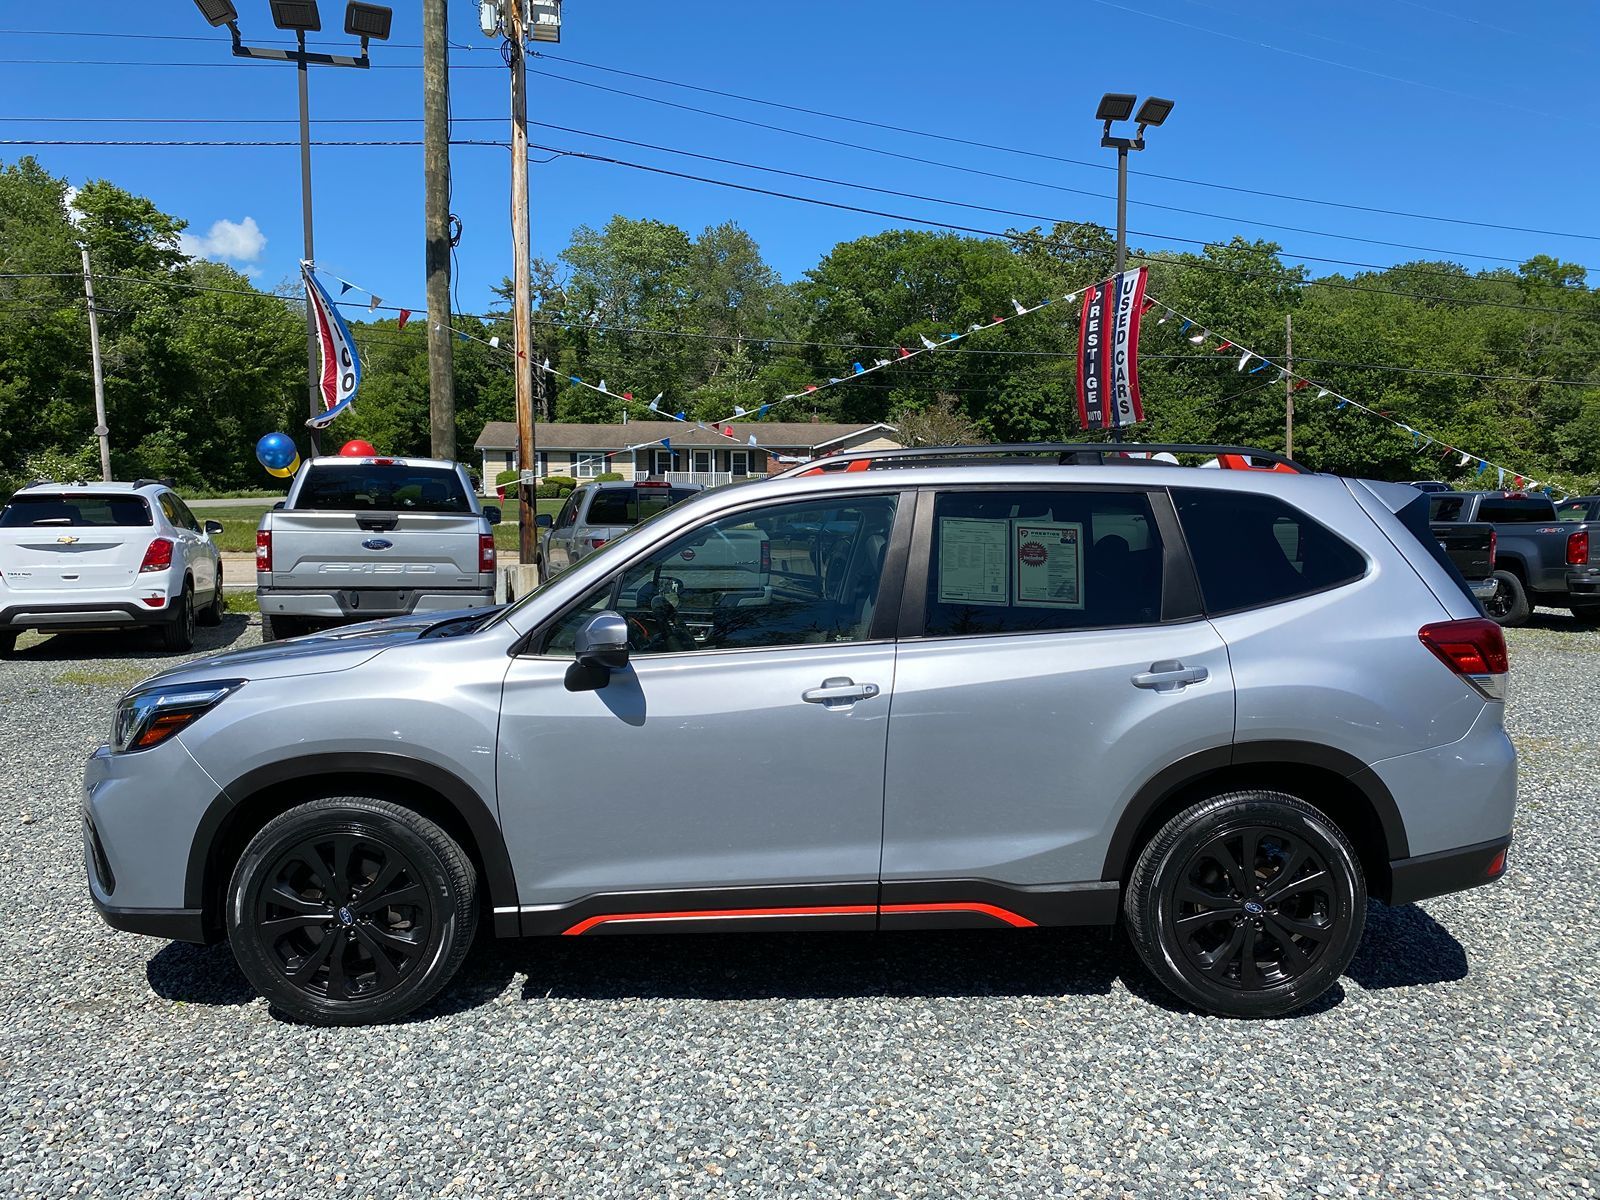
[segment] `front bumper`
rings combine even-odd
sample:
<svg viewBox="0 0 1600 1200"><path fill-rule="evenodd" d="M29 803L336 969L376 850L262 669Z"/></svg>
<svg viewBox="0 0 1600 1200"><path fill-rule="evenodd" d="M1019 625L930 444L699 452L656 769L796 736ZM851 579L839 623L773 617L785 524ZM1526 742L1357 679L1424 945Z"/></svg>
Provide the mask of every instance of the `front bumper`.
<svg viewBox="0 0 1600 1200"><path fill-rule="evenodd" d="M377 589L343 589L319 591L279 590L258 582L257 594L260 611L266 614L333 620L371 620L417 613L449 612L495 605L495 575L488 574L479 588L448 591Z"/></svg>
<svg viewBox="0 0 1600 1200"><path fill-rule="evenodd" d="M1474 845L1390 862L1390 886L1387 901L1392 905L1406 904L1494 882L1505 873L1511 836L1506 836Z"/></svg>

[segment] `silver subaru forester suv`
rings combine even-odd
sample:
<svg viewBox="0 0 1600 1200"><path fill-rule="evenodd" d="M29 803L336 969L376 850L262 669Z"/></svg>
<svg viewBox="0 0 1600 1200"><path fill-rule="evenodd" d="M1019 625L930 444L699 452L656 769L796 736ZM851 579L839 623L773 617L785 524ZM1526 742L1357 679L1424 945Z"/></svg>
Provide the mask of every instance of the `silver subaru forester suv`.
<svg viewBox="0 0 1600 1200"><path fill-rule="evenodd" d="M89 888L104 919L120 929L201 943L227 938L247 978L284 1014L320 1024L390 1020L429 1001L456 972L481 921L499 937L691 931L993 929L1122 924L1150 972L1187 1003L1218 1014L1261 1017L1303 1007L1335 982L1358 946L1369 895L1396 905L1494 880L1504 872L1516 795L1516 754L1503 728L1506 648L1428 532L1426 499L1413 488L1312 474L1263 451L1218 447L1113 447L1061 444L831 456L768 481L705 493L644 522L510 608L385 621L195 661L140 684L117 705L111 739L88 760L84 809ZM1154 460L1155 450L1255 468L1206 470Z"/></svg>

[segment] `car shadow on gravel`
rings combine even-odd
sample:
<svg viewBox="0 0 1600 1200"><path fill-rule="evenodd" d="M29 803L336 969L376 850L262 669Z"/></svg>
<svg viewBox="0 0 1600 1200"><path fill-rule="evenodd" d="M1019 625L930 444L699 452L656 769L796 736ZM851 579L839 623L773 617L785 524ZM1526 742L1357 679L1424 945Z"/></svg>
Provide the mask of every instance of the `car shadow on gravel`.
<svg viewBox="0 0 1600 1200"><path fill-rule="evenodd" d="M1467 976L1469 967L1466 950L1453 935L1416 904L1393 907L1375 901L1370 903L1362 942L1345 974L1367 990L1421 986L1459 980Z"/></svg>
<svg viewBox="0 0 1600 1200"><path fill-rule="evenodd" d="M205 946L173 941L163 947L147 963L146 973L151 989L163 999L189 1004L231 1006L247 1004L256 999L256 992L240 971L228 946L224 944Z"/></svg>
<svg viewBox="0 0 1600 1200"><path fill-rule="evenodd" d="M98 632L60 632L37 639L26 635L13 652L13 660L43 662L92 662L110 660L168 659L223 651L231 647L242 637L249 626L250 617L244 614L226 613L219 627L196 626L192 651L180 653L163 649L155 631L139 629Z"/></svg>

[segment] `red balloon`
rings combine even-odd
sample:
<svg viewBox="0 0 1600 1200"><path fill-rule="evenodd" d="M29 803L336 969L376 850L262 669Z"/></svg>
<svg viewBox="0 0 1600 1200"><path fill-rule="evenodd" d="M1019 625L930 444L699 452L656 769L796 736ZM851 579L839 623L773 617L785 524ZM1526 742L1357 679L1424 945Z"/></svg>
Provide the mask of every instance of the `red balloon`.
<svg viewBox="0 0 1600 1200"><path fill-rule="evenodd" d="M366 440L355 439L344 444L339 451L339 455L345 457L375 457L377 453L376 449Z"/></svg>

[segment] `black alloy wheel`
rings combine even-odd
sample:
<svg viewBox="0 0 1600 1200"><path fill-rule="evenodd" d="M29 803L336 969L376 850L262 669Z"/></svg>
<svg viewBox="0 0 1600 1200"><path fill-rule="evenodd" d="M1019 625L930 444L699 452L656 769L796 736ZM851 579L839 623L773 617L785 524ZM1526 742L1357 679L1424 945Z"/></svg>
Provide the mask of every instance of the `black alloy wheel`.
<svg viewBox="0 0 1600 1200"><path fill-rule="evenodd" d="M1213 1013L1246 1018L1287 1013L1312 1001L1334 983L1355 952L1365 920L1366 890L1359 860L1348 839L1326 814L1293 796L1269 791L1248 791L1219 796L1193 805L1166 822L1141 852L1129 880L1124 906L1130 936L1150 972L1182 999Z"/></svg>
<svg viewBox="0 0 1600 1200"><path fill-rule="evenodd" d="M476 874L464 850L434 823L399 805L368 797L339 797L305 803L272 820L251 840L234 871L228 894L228 935L242 971L281 1013L316 1024L376 1023L401 1017L434 996L454 975L470 946L477 922Z"/></svg>
<svg viewBox="0 0 1600 1200"><path fill-rule="evenodd" d="M1482 601L1485 614L1504 627L1517 627L1526 623L1532 610L1525 590L1519 578L1509 571L1496 571L1493 576L1496 586L1494 592Z"/></svg>

